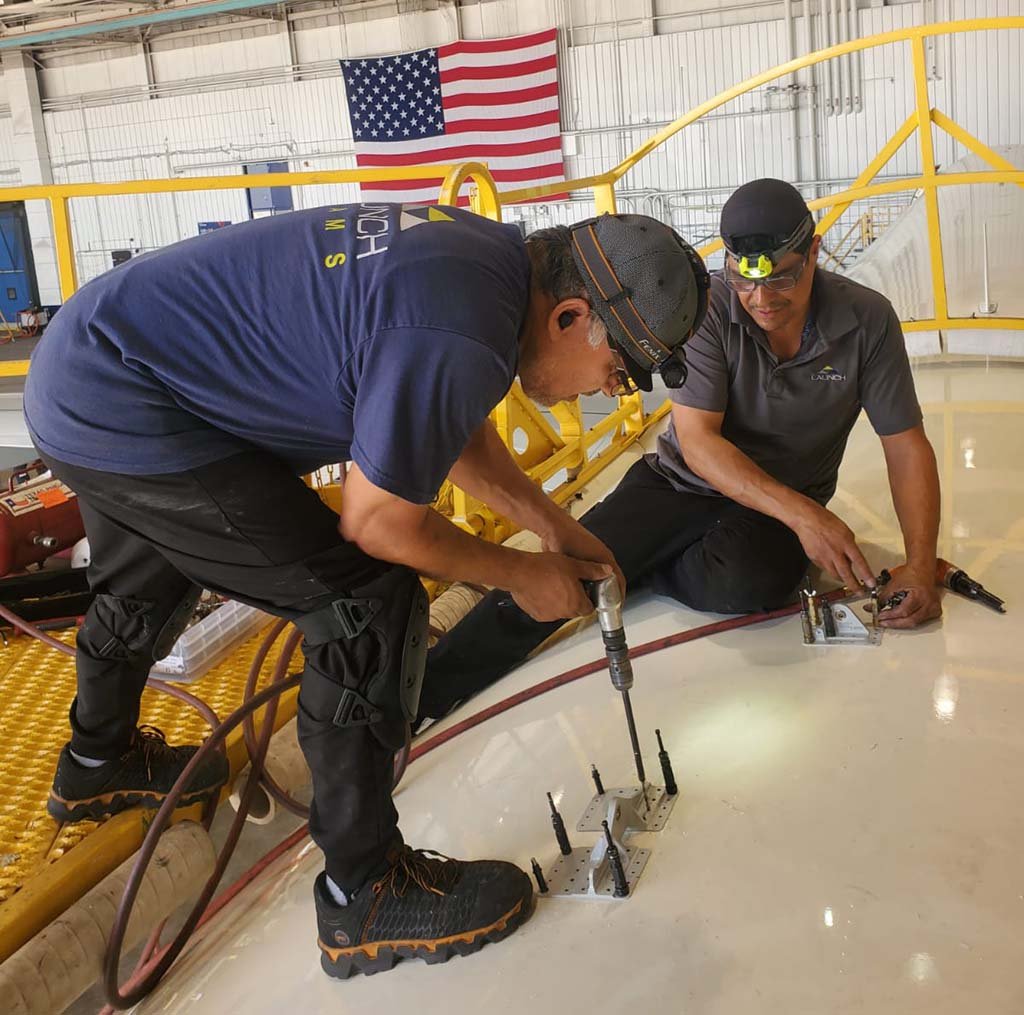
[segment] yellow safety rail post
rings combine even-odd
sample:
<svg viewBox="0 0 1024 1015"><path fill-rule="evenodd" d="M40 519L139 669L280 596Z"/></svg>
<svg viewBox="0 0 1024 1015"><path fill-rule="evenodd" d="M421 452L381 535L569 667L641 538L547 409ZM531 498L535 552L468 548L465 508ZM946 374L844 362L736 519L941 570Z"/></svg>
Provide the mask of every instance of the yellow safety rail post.
<svg viewBox="0 0 1024 1015"><path fill-rule="evenodd" d="M262 174L127 181L114 183L36 185L0 189L0 201L47 200L51 210L62 300L66 300L78 289L68 202L74 198L239 189L288 185L303 185L372 182L430 178L444 179L454 167L443 165L374 169L339 170L276 174ZM0 376L24 376L28 372L29 360L0 362Z"/></svg>
<svg viewBox="0 0 1024 1015"><path fill-rule="evenodd" d="M926 57L923 37L916 37L911 42L914 77L918 134L923 178L930 184L937 174L934 154L932 128L928 91ZM944 319L948 317L944 266L937 189L929 185L924 193L932 274L934 309L933 318Z"/></svg>
<svg viewBox="0 0 1024 1015"><path fill-rule="evenodd" d="M66 300L78 289L77 272L75 264L69 210L69 199L65 196L54 195L50 200L62 302Z"/></svg>
<svg viewBox="0 0 1024 1015"><path fill-rule="evenodd" d="M496 184L486 166L478 161L451 166L441 185L438 203L456 206L460 189L467 180L472 179L476 185L471 193L470 200L473 211L495 221L501 221L501 201Z"/></svg>

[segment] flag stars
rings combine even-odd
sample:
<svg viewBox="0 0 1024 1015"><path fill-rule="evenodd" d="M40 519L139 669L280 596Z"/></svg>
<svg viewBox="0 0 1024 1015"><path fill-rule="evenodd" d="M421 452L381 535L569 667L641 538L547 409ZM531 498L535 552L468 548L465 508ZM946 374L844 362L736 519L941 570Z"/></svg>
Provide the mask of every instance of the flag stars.
<svg viewBox="0 0 1024 1015"><path fill-rule="evenodd" d="M418 139L443 135L444 121L436 48L388 57L361 60L349 59L340 61L349 100L349 111L354 137L357 142L375 139L399 141L403 138Z"/></svg>

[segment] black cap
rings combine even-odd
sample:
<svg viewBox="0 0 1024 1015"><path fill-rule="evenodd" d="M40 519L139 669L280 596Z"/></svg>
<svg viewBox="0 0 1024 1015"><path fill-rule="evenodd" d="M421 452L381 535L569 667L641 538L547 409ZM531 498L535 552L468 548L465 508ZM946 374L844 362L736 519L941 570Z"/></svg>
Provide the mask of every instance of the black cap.
<svg viewBox="0 0 1024 1015"><path fill-rule="evenodd" d="M709 278L701 258L673 229L645 215L603 215L571 226L573 256L585 282L593 309L601 318L634 383L644 391L652 390L652 371L659 371L668 386L679 386L686 377L682 347L702 321L706 311Z"/></svg>
<svg viewBox="0 0 1024 1015"><path fill-rule="evenodd" d="M733 254L750 254L778 247L812 216L802 195L790 184L777 179L765 178L743 184L728 198L721 212L720 234L727 249Z"/></svg>

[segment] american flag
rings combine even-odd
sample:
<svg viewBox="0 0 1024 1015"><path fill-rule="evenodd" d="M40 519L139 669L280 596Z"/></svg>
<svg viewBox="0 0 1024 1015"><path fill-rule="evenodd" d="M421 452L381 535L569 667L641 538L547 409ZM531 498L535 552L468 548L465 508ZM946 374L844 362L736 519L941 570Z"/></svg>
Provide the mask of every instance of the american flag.
<svg viewBox="0 0 1024 1015"><path fill-rule="evenodd" d="M501 191L565 180L560 140L555 28L529 35L493 40L463 41L394 56L341 61L359 168L485 161ZM439 180L407 180L361 185L363 200L411 203L437 201Z"/></svg>

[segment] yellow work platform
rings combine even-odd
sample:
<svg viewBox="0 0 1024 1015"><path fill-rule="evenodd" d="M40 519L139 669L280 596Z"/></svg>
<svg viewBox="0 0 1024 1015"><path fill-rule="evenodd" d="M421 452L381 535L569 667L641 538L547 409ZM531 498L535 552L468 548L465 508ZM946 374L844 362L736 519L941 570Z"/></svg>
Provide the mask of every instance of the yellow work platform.
<svg viewBox="0 0 1024 1015"><path fill-rule="evenodd" d="M153 811L135 810L101 823L90 821L60 826L46 812L45 805L59 751L70 735L68 713L75 691L75 659L20 633L0 649L0 962L137 848ZM226 660L196 682L181 686L203 701L223 719L241 704L250 666L266 633L265 629L237 646ZM191 706L149 688L143 694L140 722L160 727L172 744L201 742L210 731L205 721ZM240 729L227 738L233 775L245 761ZM280 725L294 714L294 693L284 694L275 725ZM284 639L282 634L264 665L261 687L269 676ZM71 629L54 636L73 645L75 632Z"/></svg>

